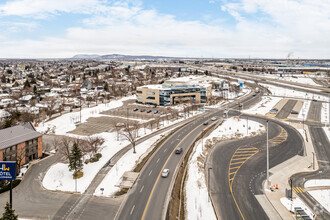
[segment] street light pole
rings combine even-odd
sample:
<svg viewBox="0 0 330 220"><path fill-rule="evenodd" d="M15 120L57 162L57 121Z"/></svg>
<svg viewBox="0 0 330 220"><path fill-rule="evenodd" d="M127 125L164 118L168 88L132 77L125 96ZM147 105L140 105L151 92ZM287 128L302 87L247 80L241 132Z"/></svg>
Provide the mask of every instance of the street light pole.
<svg viewBox="0 0 330 220"><path fill-rule="evenodd" d="M267 174L266 173L267 177L267 187L268 189L270 185L269 184L269 145L268 140L269 136L268 131L269 130L268 127L268 119L267 122L267 172L266 170Z"/></svg>
<svg viewBox="0 0 330 220"><path fill-rule="evenodd" d="M213 168L209 167L208 170L208 189L209 195L208 200L210 203L210 170Z"/></svg>
<svg viewBox="0 0 330 220"><path fill-rule="evenodd" d="M312 152L313 156L313 170L315 170L315 152Z"/></svg>
<svg viewBox="0 0 330 220"><path fill-rule="evenodd" d="M247 116L247 137L248 135L248 120L249 120Z"/></svg>

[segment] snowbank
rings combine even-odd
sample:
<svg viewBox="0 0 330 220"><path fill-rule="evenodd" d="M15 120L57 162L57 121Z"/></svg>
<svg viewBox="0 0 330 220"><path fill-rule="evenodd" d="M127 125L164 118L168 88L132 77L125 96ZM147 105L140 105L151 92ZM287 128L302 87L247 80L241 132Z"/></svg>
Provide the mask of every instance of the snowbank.
<svg viewBox="0 0 330 220"><path fill-rule="evenodd" d="M310 209L298 198L296 198L291 201L290 199L284 197L280 199L281 203L290 211L294 212L294 208L297 207L299 207L303 209L308 216L312 219L314 219L313 217L314 215Z"/></svg>
<svg viewBox="0 0 330 220"><path fill-rule="evenodd" d="M255 105L251 108L246 110L243 110L244 113L256 114L260 114L264 115L270 111L282 98L279 97L263 96L261 101Z"/></svg>

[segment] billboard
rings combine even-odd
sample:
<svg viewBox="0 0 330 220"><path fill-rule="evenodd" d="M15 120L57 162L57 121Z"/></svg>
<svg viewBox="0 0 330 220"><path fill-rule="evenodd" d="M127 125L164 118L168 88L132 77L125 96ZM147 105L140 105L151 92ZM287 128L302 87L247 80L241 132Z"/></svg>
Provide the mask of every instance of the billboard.
<svg viewBox="0 0 330 220"><path fill-rule="evenodd" d="M13 161L7 161L5 162L1 161L0 164L0 180L14 180L15 178L15 162Z"/></svg>

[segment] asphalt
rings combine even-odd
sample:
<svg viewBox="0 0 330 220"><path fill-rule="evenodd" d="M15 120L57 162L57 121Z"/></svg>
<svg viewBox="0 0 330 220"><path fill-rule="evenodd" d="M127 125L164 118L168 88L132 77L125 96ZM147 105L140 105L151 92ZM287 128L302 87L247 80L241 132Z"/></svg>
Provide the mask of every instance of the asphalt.
<svg viewBox="0 0 330 220"><path fill-rule="evenodd" d="M268 219L268 217L259 203L255 196L263 194L263 182L266 178L266 134L250 138L221 143L214 148L210 155L208 163L213 168L210 183L210 190L213 204L220 219ZM288 134L288 138L283 142L279 144L274 143L270 144L270 169L297 154L303 155L303 146L301 136L291 127L283 123L269 120L269 139L273 138L281 133L280 126L285 129ZM230 163L236 150L240 147L248 147L258 149L258 152L251 157L243 164L237 164L242 166L238 169L230 169L234 165ZM249 120L255 120L261 123L265 124L265 119L256 117L249 116ZM228 172L237 171L232 184L231 188L229 179L233 177Z"/></svg>
<svg viewBox="0 0 330 220"><path fill-rule="evenodd" d="M317 102L313 101L311 103L307 117L308 122L309 121L316 122L320 122L321 116L322 103L321 102Z"/></svg>
<svg viewBox="0 0 330 220"><path fill-rule="evenodd" d="M276 118L281 119L285 119L290 115L291 111L297 102L297 100L291 100L291 99L286 102L286 103L278 113L276 116Z"/></svg>

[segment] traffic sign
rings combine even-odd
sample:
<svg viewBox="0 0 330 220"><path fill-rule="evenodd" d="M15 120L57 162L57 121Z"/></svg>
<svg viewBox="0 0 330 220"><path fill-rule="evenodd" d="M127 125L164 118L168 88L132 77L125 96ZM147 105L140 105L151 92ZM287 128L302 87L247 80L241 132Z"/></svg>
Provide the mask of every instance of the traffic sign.
<svg viewBox="0 0 330 220"><path fill-rule="evenodd" d="M15 180L16 175L15 174L15 161L7 161L5 162L0 162L0 180Z"/></svg>

